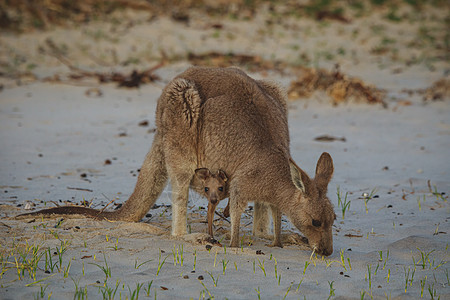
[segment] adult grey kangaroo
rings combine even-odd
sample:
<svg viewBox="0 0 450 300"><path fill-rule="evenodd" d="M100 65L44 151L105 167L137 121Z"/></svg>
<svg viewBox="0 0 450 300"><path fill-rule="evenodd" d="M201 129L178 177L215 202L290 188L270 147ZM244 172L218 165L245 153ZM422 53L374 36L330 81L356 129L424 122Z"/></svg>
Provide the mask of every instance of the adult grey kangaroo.
<svg viewBox="0 0 450 300"><path fill-rule="evenodd" d="M331 156L327 153L322 154L317 163L315 176L312 180L290 157L286 99L279 87L268 81L253 79L237 68L216 68L192 67L176 77L165 87L158 101L156 112L156 131L152 146L144 161L133 193L119 210L112 212L100 211L84 208L69 209L60 207L43 211L64 210L64 214L80 214L113 220L140 221L155 202L170 179L172 186L172 235L181 236L187 234L187 213L188 193L196 168L206 168L213 170L222 169L228 177L231 224L231 247L239 246L239 229L241 215L249 202L255 202L254 233L268 233L267 206L271 207L274 224L274 245L281 246L281 216L283 212L305 236L316 253L330 255L333 251L332 226L336 216L327 195L327 187L334 170Z"/></svg>

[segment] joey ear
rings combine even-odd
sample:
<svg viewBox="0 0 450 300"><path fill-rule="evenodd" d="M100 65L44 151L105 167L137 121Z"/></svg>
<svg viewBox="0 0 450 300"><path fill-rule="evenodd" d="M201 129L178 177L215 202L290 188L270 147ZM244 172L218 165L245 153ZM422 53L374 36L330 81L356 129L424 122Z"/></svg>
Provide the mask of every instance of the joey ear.
<svg viewBox="0 0 450 300"><path fill-rule="evenodd" d="M332 177L334 170L333 161L329 153L325 152L324 151L317 162L315 179L318 179L323 182L327 184L329 183Z"/></svg>
<svg viewBox="0 0 450 300"><path fill-rule="evenodd" d="M228 178L226 174L223 170L218 170L217 173L220 178L225 182L229 181L228 180Z"/></svg>
<svg viewBox="0 0 450 300"><path fill-rule="evenodd" d="M302 174L300 168L296 165L292 159L289 160L289 161L291 177L292 181L296 187L302 191L304 193L306 193L306 190L305 185L302 179Z"/></svg>
<svg viewBox="0 0 450 300"><path fill-rule="evenodd" d="M195 175L202 180L206 180L207 178L211 176L209 169L205 168L200 168L195 170Z"/></svg>

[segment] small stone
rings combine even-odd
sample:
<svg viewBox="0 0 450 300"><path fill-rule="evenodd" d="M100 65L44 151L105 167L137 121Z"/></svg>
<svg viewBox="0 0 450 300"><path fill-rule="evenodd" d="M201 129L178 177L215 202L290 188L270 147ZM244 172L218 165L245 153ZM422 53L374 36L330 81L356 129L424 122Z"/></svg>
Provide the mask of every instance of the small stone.
<svg viewBox="0 0 450 300"><path fill-rule="evenodd" d="M148 120L144 120L140 122L139 121L138 125L144 127L148 126L149 125L149 121Z"/></svg>

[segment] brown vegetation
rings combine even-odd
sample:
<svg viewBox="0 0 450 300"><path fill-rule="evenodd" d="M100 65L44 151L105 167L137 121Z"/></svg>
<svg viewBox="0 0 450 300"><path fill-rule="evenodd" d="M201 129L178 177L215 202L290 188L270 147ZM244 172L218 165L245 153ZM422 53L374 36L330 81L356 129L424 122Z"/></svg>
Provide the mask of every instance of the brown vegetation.
<svg viewBox="0 0 450 300"><path fill-rule="evenodd" d="M385 92L375 87L367 84L357 78L352 78L340 72L338 64L336 65L335 70L329 71L322 69L317 69L305 68L297 80L291 82L288 92L289 99L306 98L310 98L315 91L325 91L331 98L334 105L352 100L359 102L365 102L373 104L378 103L385 105L383 98Z"/></svg>

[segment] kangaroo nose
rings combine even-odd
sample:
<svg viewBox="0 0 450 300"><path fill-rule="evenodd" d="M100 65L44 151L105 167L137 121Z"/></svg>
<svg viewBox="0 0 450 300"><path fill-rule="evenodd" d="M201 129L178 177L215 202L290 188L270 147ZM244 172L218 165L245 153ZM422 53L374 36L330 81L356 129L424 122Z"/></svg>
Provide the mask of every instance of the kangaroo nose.
<svg viewBox="0 0 450 300"><path fill-rule="evenodd" d="M212 204L217 204L218 200L217 194L215 193L211 193L210 195L210 199L209 199Z"/></svg>
<svg viewBox="0 0 450 300"><path fill-rule="evenodd" d="M322 249L321 254L325 256L329 256L333 253L333 249L332 248L330 249Z"/></svg>

